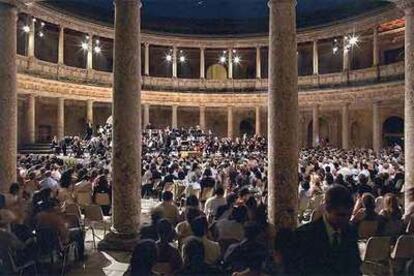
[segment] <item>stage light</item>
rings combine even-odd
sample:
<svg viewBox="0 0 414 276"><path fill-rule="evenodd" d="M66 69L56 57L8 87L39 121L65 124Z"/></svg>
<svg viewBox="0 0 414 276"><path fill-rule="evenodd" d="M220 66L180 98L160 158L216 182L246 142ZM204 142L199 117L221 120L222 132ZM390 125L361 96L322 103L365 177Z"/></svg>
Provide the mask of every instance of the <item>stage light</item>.
<svg viewBox="0 0 414 276"><path fill-rule="evenodd" d="M241 62L241 58L239 56L235 56L234 61L235 64L239 64Z"/></svg>
<svg viewBox="0 0 414 276"><path fill-rule="evenodd" d="M95 46L94 48L94 52L98 54L101 53L101 48L99 46Z"/></svg>
<svg viewBox="0 0 414 276"><path fill-rule="evenodd" d="M25 33L29 33L30 31L30 26L26 25L25 26L24 25L22 29Z"/></svg>
<svg viewBox="0 0 414 276"><path fill-rule="evenodd" d="M88 43L86 42L82 42L81 46L83 50L87 51L89 47L88 48Z"/></svg>
<svg viewBox="0 0 414 276"><path fill-rule="evenodd" d="M98 38L95 43L98 45L100 44L100 40Z"/></svg>
<svg viewBox="0 0 414 276"><path fill-rule="evenodd" d="M167 60L165 61L171 62L172 60L172 55L168 54L167 54L165 58Z"/></svg>
<svg viewBox="0 0 414 276"><path fill-rule="evenodd" d="M41 27L44 27L45 25L45 23L43 22L41 22Z"/></svg>
<svg viewBox="0 0 414 276"><path fill-rule="evenodd" d="M333 49L333 54L337 54L339 50L339 47L338 46L334 46Z"/></svg>
<svg viewBox="0 0 414 276"><path fill-rule="evenodd" d="M39 37L43 38L44 37L44 33L41 31L38 33Z"/></svg>
<svg viewBox="0 0 414 276"><path fill-rule="evenodd" d="M224 64L225 62L226 64L226 57L225 56L221 56L219 60L219 62Z"/></svg>
<svg viewBox="0 0 414 276"><path fill-rule="evenodd" d="M184 63L186 60L185 56L180 56L180 58L179 59L181 63Z"/></svg>
<svg viewBox="0 0 414 276"><path fill-rule="evenodd" d="M357 45L357 44L359 41L359 37L358 37L354 35L352 35L352 36L348 38L349 42L349 45L353 46Z"/></svg>
<svg viewBox="0 0 414 276"><path fill-rule="evenodd" d="M38 20L35 18L33 18L32 21L35 22Z"/></svg>

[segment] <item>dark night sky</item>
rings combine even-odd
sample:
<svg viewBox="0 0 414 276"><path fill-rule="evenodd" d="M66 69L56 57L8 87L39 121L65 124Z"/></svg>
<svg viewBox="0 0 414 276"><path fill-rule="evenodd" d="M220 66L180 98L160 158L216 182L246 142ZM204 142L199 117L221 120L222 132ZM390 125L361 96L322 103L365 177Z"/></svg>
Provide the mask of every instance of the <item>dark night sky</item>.
<svg viewBox="0 0 414 276"><path fill-rule="evenodd" d="M267 31L267 19L268 13L267 0L142 0L143 28L150 31L207 34L232 34L263 33ZM388 1L378 0L298 0L297 10L298 14L298 28L324 24L359 14L372 9L386 5ZM113 20L113 0L49 0L47 4L62 8L71 13L75 13L86 18L111 24Z"/></svg>

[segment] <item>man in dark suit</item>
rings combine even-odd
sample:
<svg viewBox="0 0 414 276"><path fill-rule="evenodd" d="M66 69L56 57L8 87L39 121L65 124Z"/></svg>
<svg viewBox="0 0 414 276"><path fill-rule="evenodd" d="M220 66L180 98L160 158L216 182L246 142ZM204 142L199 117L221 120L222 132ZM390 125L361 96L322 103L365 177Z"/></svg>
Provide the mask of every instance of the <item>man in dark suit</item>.
<svg viewBox="0 0 414 276"><path fill-rule="evenodd" d="M344 186L334 185L326 192L325 199L326 211L322 218L301 227L295 231L293 245L287 257L286 267L288 272L295 275L361 275L360 268L361 262L357 242L358 237L356 231L349 223L353 207L353 200L349 191Z"/></svg>

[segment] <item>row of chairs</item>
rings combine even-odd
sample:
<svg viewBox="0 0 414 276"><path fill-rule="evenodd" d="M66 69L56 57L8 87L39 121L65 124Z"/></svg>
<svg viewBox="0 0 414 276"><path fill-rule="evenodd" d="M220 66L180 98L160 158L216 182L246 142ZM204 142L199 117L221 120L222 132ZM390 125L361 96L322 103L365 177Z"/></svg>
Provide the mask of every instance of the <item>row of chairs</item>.
<svg viewBox="0 0 414 276"><path fill-rule="evenodd" d="M403 235L398 238L394 247L392 247L391 238L389 237L373 237L369 238L366 244L366 247L362 255L362 273L365 275L384 275L388 274L393 275L399 275L404 270L406 263L414 261L414 235Z"/></svg>

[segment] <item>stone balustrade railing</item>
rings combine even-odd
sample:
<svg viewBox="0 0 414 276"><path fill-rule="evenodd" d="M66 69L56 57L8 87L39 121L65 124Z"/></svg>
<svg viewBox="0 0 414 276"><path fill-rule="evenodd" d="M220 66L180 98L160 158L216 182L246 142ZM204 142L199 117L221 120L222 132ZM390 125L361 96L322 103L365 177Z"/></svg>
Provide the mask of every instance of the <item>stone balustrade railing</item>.
<svg viewBox="0 0 414 276"><path fill-rule="evenodd" d="M267 79L230 79L218 80L196 79L168 78L154 77L145 76L143 79L143 86L145 90L164 91L187 92L194 92L199 91L203 93L232 93L237 92L242 93L267 91ZM369 85L369 84L389 81L402 80L404 75L404 62L399 62L391 64L344 72L317 75L301 76L298 79L298 83L301 90L306 90L361 85ZM30 58L23 56L18 56L17 63L19 73L23 73L37 76L49 79L53 79L78 83L87 83L93 85L107 87L112 86L112 73L94 70L90 70L52 63Z"/></svg>

